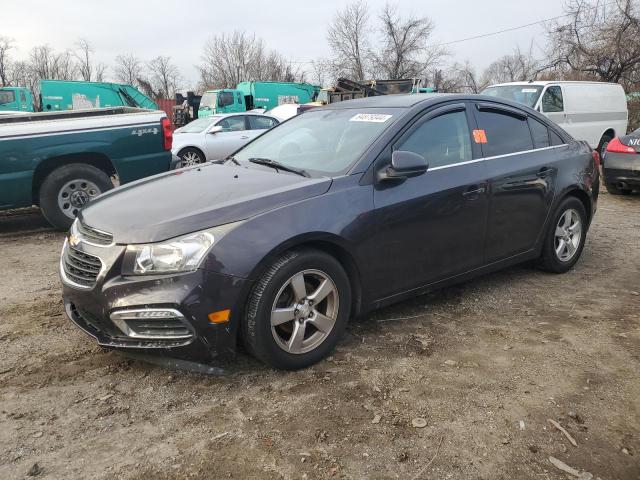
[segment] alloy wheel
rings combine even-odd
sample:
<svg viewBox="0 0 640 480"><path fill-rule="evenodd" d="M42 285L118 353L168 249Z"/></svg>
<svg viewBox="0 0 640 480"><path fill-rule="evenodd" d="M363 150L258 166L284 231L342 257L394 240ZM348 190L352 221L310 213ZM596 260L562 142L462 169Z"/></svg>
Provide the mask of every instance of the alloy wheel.
<svg viewBox="0 0 640 480"><path fill-rule="evenodd" d="M567 209L561 216L556 227L554 241L554 247L557 258L563 262L567 262L571 260L579 249L582 238L582 222L579 213L573 209Z"/></svg>
<svg viewBox="0 0 640 480"><path fill-rule="evenodd" d="M181 166L184 167L193 166L202 163L202 159L198 153L194 151L187 151L181 155Z"/></svg>
<svg viewBox="0 0 640 480"><path fill-rule="evenodd" d="M304 270L297 273L287 280L277 293L271 312L271 331L276 344L283 350L292 354L303 354L313 350L323 343L334 328L338 316L339 306L339 296L337 288L333 280L325 273L319 270Z"/></svg>

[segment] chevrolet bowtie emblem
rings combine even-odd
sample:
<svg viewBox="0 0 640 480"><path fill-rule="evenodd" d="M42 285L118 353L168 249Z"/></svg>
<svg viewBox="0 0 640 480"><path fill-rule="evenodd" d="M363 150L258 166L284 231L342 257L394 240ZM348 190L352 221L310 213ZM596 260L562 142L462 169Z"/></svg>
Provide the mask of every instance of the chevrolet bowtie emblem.
<svg viewBox="0 0 640 480"><path fill-rule="evenodd" d="M80 243L80 239L73 234L70 234L68 238L69 243L70 245L75 247L76 246Z"/></svg>

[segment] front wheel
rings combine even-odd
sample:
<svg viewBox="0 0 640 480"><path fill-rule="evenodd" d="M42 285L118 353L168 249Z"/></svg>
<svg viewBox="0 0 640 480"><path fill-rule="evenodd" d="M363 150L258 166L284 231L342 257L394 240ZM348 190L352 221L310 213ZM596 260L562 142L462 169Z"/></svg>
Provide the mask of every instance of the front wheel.
<svg viewBox="0 0 640 480"><path fill-rule="evenodd" d="M179 152L178 156L181 160L180 167L185 167L197 165L205 162L204 154L198 150L194 148L187 148Z"/></svg>
<svg viewBox="0 0 640 480"><path fill-rule="evenodd" d="M338 342L346 326L351 308L351 291L348 277L338 261L326 253L314 250L289 251L274 262L253 289L250 295L242 326L243 337L250 352L257 358L273 367L290 370L304 368L325 358Z"/></svg>
<svg viewBox="0 0 640 480"><path fill-rule="evenodd" d="M59 230L67 230L70 226L81 208L102 193L113 188L113 184L108 174L93 166L85 164L76 163L62 166L52 171L44 180L39 191L39 205L43 214L47 221Z"/></svg>
<svg viewBox="0 0 640 480"><path fill-rule="evenodd" d="M587 216L585 208L581 201L574 197L568 197L558 206L547 231L540 262L543 268L554 273L564 273L571 269L579 259L583 249L587 231Z"/></svg>

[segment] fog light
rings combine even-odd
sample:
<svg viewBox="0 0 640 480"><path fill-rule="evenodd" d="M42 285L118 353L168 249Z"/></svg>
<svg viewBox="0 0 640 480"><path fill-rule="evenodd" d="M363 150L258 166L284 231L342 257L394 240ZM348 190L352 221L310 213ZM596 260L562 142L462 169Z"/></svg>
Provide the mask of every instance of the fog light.
<svg viewBox="0 0 640 480"><path fill-rule="evenodd" d="M145 309L118 310L111 313L109 318L126 336L141 339L159 339L168 340L187 339L193 336L193 332L186 322L184 316L178 310L169 308L149 308Z"/></svg>

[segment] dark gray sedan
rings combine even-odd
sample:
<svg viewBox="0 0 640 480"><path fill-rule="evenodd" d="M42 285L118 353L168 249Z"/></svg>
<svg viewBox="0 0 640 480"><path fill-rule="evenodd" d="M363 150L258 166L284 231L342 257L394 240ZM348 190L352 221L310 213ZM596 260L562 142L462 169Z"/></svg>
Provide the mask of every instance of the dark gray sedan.
<svg viewBox="0 0 640 480"><path fill-rule="evenodd" d="M81 211L66 240L60 262L65 308L70 319L103 346L209 359L233 349L241 340L253 355L276 368L303 368L326 357L338 342L350 318L403 299L525 261L536 260L550 272L565 273L579 260L596 206L599 185L597 159L586 143L577 141L538 113L520 104L483 96L426 94L389 96L350 101L312 110L279 125L246 145L221 165L207 164L152 177L107 193Z"/></svg>

